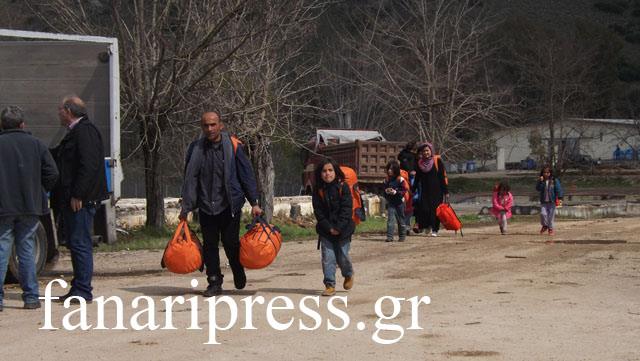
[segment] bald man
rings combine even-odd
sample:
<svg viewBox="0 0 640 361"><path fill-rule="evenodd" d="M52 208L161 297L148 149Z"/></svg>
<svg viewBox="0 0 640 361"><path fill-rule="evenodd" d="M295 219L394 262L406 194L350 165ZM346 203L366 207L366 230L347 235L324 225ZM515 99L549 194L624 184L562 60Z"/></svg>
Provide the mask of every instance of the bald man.
<svg viewBox="0 0 640 361"><path fill-rule="evenodd" d="M255 217L263 212L258 205L258 195L255 177L251 164L244 152L244 148L238 140L224 131L224 125L217 112L207 112L202 115L201 121L202 137L190 144L187 153L184 181L182 191L182 210L179 218L185 220L189 213L197 209L204 241L203 249L208 283L204 296L209 297L221 294L222 290L223 276L221 272L218 245L221 240L233 274L235 288L242 289L246 286L246 277L244 269L239 260L239 232L241 212L246 197L252 207L252 213Z"/></svg>
<svg viewBox="0 0 640 361"><path fill-rule="evenodd" d="M58 108L58 116L62 126L67 127L67 134L53 151L60 173L59 181L52 195L52 203L58 214L62 216L62 228L66 246L70 249L73 269L73 277L70 291L59 299L59 302L71 297L70 302L79 303L81 298L90 303L93 298L91 281L93 273L92 238L92 230L93 218L102 200L107 199L107 192L104 159L105 154L101 135L98 129L89 119L84 102L78 96L71 96L63 99Z"/></svg>

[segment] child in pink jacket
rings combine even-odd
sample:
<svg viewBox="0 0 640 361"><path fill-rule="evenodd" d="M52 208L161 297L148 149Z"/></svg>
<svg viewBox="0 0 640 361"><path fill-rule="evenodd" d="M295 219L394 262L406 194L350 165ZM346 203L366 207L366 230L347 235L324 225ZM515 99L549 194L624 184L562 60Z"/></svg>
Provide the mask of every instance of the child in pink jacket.
<svg viewBox="0 0 640 361"><path fill-rule="evenodd" d="M491 213L497 218L502 236L506 234L507 226L507 219L511 218L512 214L511 210L513 203L513 197L510 191L510 187L506 181L501 181L494 189L492 203Z"/></svg>

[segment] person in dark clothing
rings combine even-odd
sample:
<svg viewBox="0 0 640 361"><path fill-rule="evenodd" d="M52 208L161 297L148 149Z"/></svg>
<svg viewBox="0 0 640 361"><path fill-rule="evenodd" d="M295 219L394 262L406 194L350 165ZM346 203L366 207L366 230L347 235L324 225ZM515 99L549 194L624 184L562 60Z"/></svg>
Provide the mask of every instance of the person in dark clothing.
<svg viewBox="0 0 640 361"><path fill-rule="evenodd" d="M343 172L336 163L325 158L317 166L315 170L315 188L312 198L312 204L317 222L316 228L319 238L318 242L321 249L321 255L325 289L321 295L326 296L335 296L335 281L336 266L340 267L344 279L343 288L348 291L353 285L353 268L349 253L352 235L355 229L355 224L352 218L352 197Z"/></svg>
<svg viewBox="0 0 640 361"><path fill-rule="evenodd" d="M419 145L418 152L419 157L417 161L416 178L414 184L414 193L418 192L419 196L414 212L416 219L416 224L414 228L414 232L418 233L427 228L431 229L431 236L436 237L439 230L440 222L436 215L436 209L440 204L444 202L448 203L449 195L447 186L448 182L444 163L438 155L435 155L433 145L427 142Z"/></svg>
<svg viewBox="0 0 640 361"><path fill-rule="evenodd" d="M393 160L386 165L387 176L383 184L384 192L384 196L387 202L387 234L386 242L392 242L395 231L396 223L398 226L399 241L402 242L406 239L405 208L409 190L409 183L400 174L400 167L397 161Z"/></svg>
<svg viewBox="0 0 640 361"><path fill-rule="evenodd" d="M242 144L224 130L224 125L217 112L206 112L201 119L203 137L191 143L188 148L185 169L185 177L182 189L182 208L179 218L186 221L189 212L199 209L199 217L204 243L203 249L208 285L204 293L206 297L222 294L223 274L221 273L218 246L221 239L234 276L234 284L237 289L243 289L246 284L246 274L239 260L240 243L239 234L241 210L246 198L252 206L252 216L262 215L262 210L258 205L258 195L256 182L251 164L245 154Z"/></svg>
<svg viewBox="0 0 640 361"><path fill-rule="evenodd" d="M24 309L35 309L40 308L38 285L35 261L35 235L39 222L39 216L49 213L45 191L51 190L58 177L58 170L50 153L44 144L24 130L24 113L18 106L9 106L0 113L0 121L3 130L0 134L0 201L0 311L2 311L4 294L3 288L9 260L14 242L18 259L19 280L23 293Z"/></svg>
<svg viewBox="0 0 640 361"><path fill-rule="evenodd" d="M93 273L93 256L92 225L95 214L102 201L108 198L104 162L105 153L102 138L98 129L89 119L84 102L77 95L64 98L58 109L58 116L62 124L69 130L58 146L52 151L60 172L60 178L52 193L52 201L57 213L62 216L62 228L67 247L70 249L74 274L69 292L58 300L63 302L70 297L70 302L80 302L80 298L87 302L91 302L93 298L91 281Z"/></svg>
<svg viewBox="0 0 640 361"><path fill-rule="evenodd" d="M414 183L416 171L417 146L415 141L409 141L396 157L400 163L400 168L408 173L408 178L406 180L410 185ZM408 235L411 227L411 219L414 214L414 211L411 199L409 202L405 204L405 210L404 217L406 235Z"/></svg>
<svg viewBox="0 0 640 361"><path fill-rule="evenodd" d="M416 156L417 149L415 141L409 141L405 146L400 152L397 157L397 158L400 163L400 169L407 171L410 175L415 174L416 166L416 162L417 154Z"/></svg>

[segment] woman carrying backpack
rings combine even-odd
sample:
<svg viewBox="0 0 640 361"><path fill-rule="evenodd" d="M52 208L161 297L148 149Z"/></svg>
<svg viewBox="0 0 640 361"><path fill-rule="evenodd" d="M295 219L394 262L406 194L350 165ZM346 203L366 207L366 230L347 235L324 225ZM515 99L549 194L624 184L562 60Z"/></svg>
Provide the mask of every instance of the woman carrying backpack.
<svg viewBox="0 0 640 361"><path fill-rule="evenodd" d="M344 174L337 164L333 160L324 159L317 166L315 170L315 188L312 198L314 213L317 221L316 228L319 237L318 242L321 251L321 255L325 289L321 295L326 296L332 296L336 294L335 283L336 266L339 266L344 280L343 286L346 291L353 287L353 268L349 254L351 237L355 229L355 224L352 218L352 199L348 184L344 180Z"/></svg>
<svg viewBox="0 0 640 361"><path fill-rule="evenodd" d="M449 195L447 186L448 182L444 163L439 156L435 154L432 143L424 142L418 148L418 157L416 171L416 176L412 193L418 193L419 197L415 205L414 214L416 218L416 223L414 227L414 232L419 233L424 229L430 228L430 235L437 238L440 222L436 215L436 210L438 206L444 202L448 203Z"/></svg>

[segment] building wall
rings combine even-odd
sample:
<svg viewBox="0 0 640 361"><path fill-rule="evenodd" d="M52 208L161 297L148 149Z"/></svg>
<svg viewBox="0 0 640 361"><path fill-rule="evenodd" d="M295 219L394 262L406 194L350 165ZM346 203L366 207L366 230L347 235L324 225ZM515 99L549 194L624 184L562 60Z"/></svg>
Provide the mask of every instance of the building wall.
<svg viewBox="0 0 640 361"><path fill-rule="evenodd" d="M556 138L579 138L579 153L585 155L589 155L594 159L611 160L617 145L623 150L628 149L630 142L637 150L640 145L640 137L636 128L632 125L588 122L576 123L567 122L556 128ZM549 136L548 128L543 125L540 126L530 126L498 132L494 135L497 147L504 149L506 163L519 162L531 155L529 140L531 133L537 129L540 133L545 144Z"/></svg>

